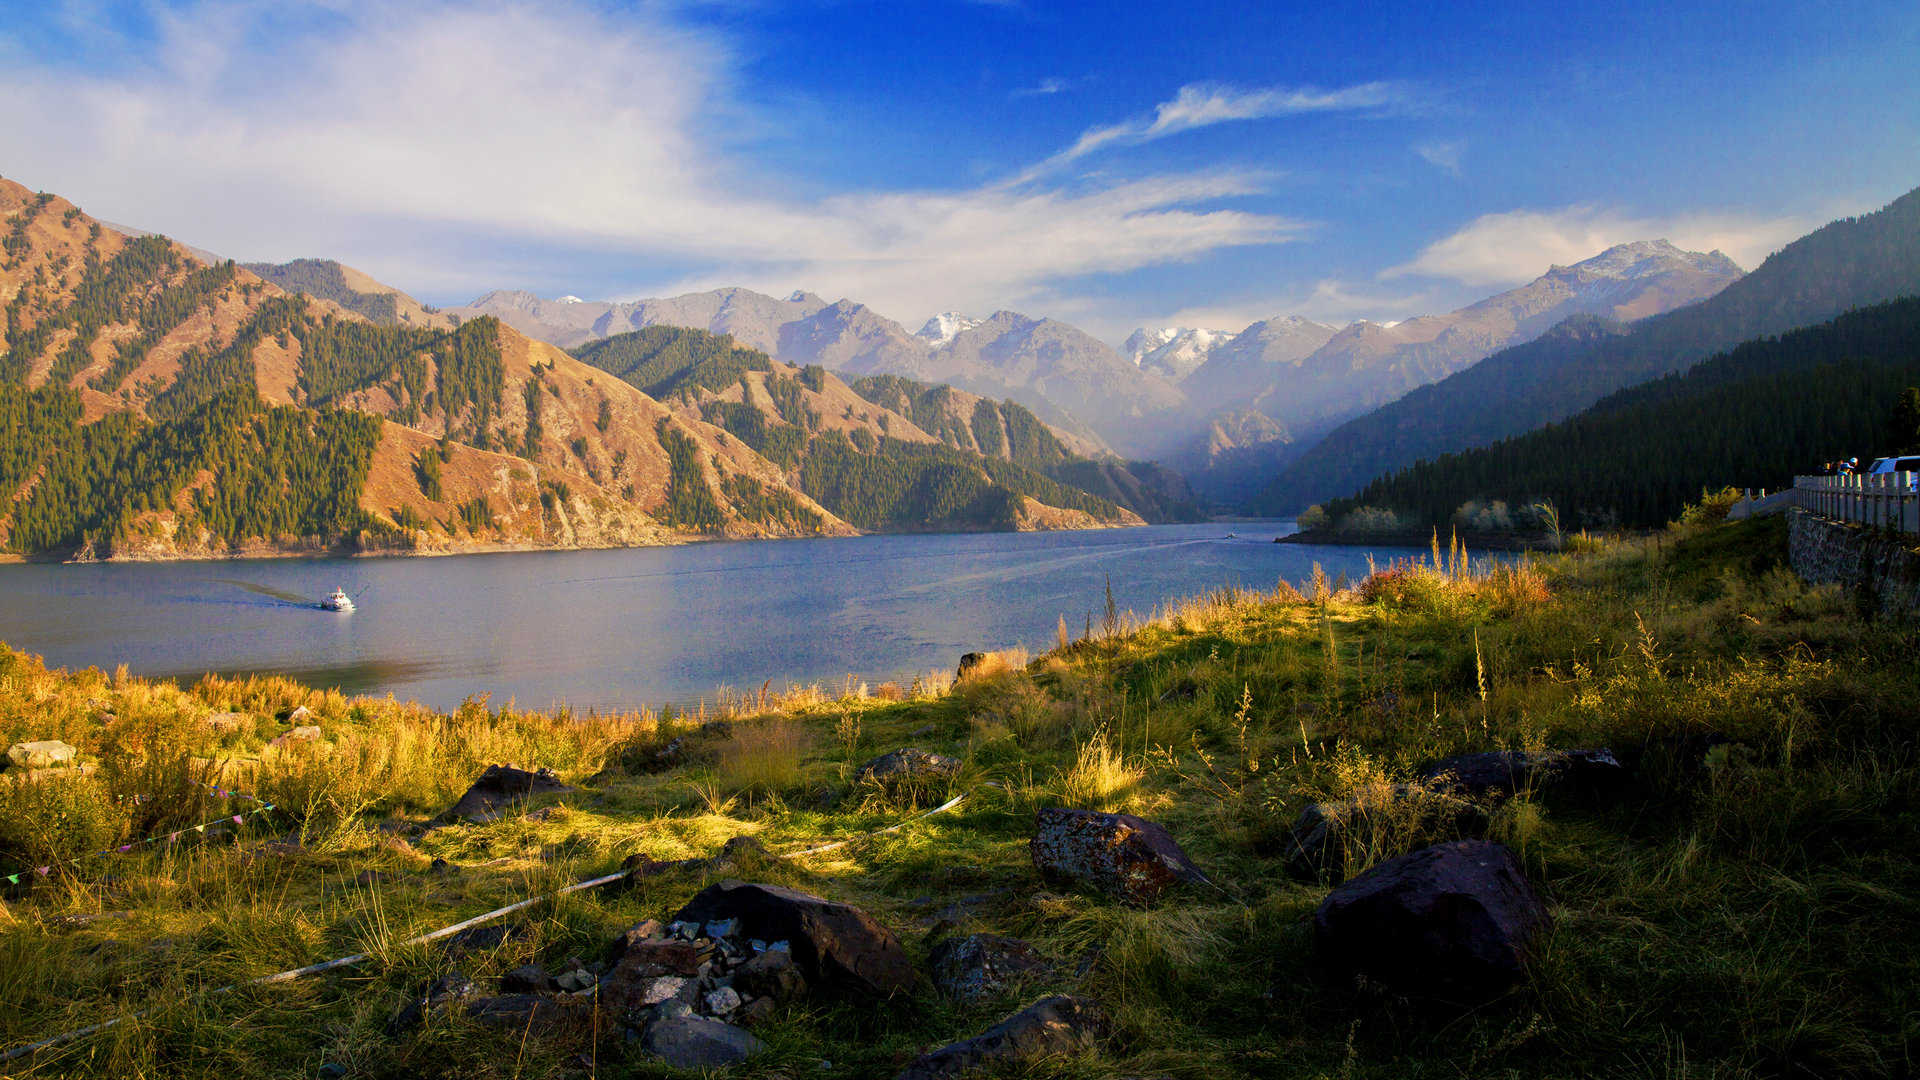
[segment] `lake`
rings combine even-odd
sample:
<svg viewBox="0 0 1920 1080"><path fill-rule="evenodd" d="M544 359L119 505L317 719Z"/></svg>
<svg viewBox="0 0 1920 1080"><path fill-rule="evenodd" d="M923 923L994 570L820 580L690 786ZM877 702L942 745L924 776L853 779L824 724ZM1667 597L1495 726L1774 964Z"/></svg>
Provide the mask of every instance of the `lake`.
<svg viewBox="0 0 1920 1080"><path fill-rule="evenodd" d="M1076 636L1103 613L1108 580L1118 606L1144 614L1165 602L1229 584L1270 589L1278 580L1303 581L1315 563L1357 579L1366 572L1367 549L1273 544L1292 524L1271 521L1171 525L1094 531L895 536L692 544L679 547L402 558L0 566L0 640L64 667L127 665L135 675L192 679L203 673L276 673L355 694L392 695L449 710L476 693L534 708L565 702L580 712L712 700L720 687L756 691L765 681L841 685L848 676L875 684L953 668L962 652L1019 645L1050 648L1062 616ZM338 585L356 599L358 611L335 614L314 606ZM1410 552L1380 548L1381 562Z"/></svg>

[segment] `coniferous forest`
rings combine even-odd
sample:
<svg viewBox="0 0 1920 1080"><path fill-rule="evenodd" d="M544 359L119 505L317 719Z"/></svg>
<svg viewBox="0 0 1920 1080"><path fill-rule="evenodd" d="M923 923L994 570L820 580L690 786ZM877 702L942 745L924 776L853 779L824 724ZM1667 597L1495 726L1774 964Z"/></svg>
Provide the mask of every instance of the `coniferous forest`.
<svg viewBox="0 0 1920 1080"><path fill-rule="evenodd" d="M1920 382L1920 299L1904 299L1855 311L1823 324L1744 344L1688 370L1615 393L1572 418L1496 444L1423 462L1369 485L1352 498L1327 503L1328 516L1337 520L1362 507L1385 508L1422 525L1444 523L1468 500L1501 500L1517 506L1551 502L1565 527L1654 526L1672 519L1685 504L1728 483L1775 490L1839 457L1871 458L1899 449L1887 444L1889 416L1906 388Z"/></svg>

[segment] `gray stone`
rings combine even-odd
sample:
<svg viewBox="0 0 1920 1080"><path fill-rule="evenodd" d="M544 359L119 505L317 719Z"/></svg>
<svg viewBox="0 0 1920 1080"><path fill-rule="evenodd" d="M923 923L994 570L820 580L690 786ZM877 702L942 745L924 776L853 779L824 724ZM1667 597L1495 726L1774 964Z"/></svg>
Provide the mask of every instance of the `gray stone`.
<svg viewBox="0 0 1920 1080"><path fill-rule="evenodd" d="M769 1000L777 1004L785 1004L805 994L806 980L795 963L789 951L769 950L755 956L736 969L733 975L733 985L742 993Z"/></svg>
<svg viewBox="0 0 1920 1080"><path fill-rule="evenodd" d="M526 771L510 765L495 765L489 766L455 805L446 812L445 817L472 823L484 823L498 820L509 806L521 803L536 794L572 792L572 788L564 784L549 770Z"/></svg>
<svg viewBox="0 0 1920 1080"><path fill-rule="evenodd" d="M941 941L932 950L930 960L936 986L950 997L965 1003L975 1003L1009 991L1025 981L1044 976L1051 969L1045 959L1028 942L995 934L979 933Z"/></svg>
<svg viewBox="0 0 1920 1080"><path fill-rule="evenodd" d="M710 1015L721 1017L727 1016L741 1005L741 999L737 991L730 986L722 986L704 995L703 1001L706 1012Z"/></svg>
<svg viewBox="0 0 1920 1080"><path fill-rule="evenodd" d="M961 656L956 672L955 681L957 682L965 679L986 664L988 654L984 652L969 652Z"/></svg>
<svg viewBox="0 0 1920 1080"><path fill-rule="evenodd" d="M702 924L721 919L738 919L743 933L750 937L792 942L792 957L811 987L840 993L882 997L911 992L917 980L911 960L895 936L865 912L851 906L777 886L726 880L701 891L674 918Z"/></svg>
<svg viewBox="0 0 1920 1080"><path fill-rule="evenodd" d="M1512 851L1497 843L1470 840L1438 844L1380 864L1333 890L1314 912L1315 949L1324 968L1337 979L1382 987L1406 996L1474 1005L1497 994L1521 980L1533 940L1551 921L1544 903L1529 883Z"/></svg>
<svg viewBox="0 0 1920 1080"><path fill-rule="evenodd" d="M36 769L69 766L74 764L77 752L77 748L58 740L39 740L14 744L7 751L8 760L17 768Z"/></svg>
<svg viewBox="0 0 1920 1080"><path fill-rule="evenodd" d="M1030 843L1030 853L1037 871L1052 884L1085 884L1132 904L1143 905L1155 902L1166 888L1182 882L1207 883L1207 879L1163 827L1131 815L1099 813L1085 810L1051 808L1039 811L1036 832Z"/></svg>
<svg viewBox="0 0 1920 1080"><path fill-rule="evenodd" d="M507 972L500 978L500 990L510 993L538 993L551 990L554 981L544 969L537 965L529 964Z"/></svg>
<svg viewBox="0 0 1920 1080"><path fill-rule="evenodd" d="M1111 1026L1101 1006L1089 999L1066 995L1055 995L1041 1000L1001 1021L981 1034L925 1054L908 1065L894 1080L936 1080L1001 1071L1049 1057L1094 1049L1108 1034Z"/></svg>
<svg viewBox="0 0 1920 1080"><path fill-rule="evenodd" d="M583 969L573 969L554 978L554 984L561 992L574 993L593 987L597 981L591 973Z"/></svg>
<svg viewBox="0 0 1920 1080"><path fill-rule="evenodd" d="M958 773L962 763L957 759L914 747L906 747L875 757L861 766L856 775L856 783L872 783L887 787L903 784L926 784L950 779Z"/></svg>
<svg viewBox="0 0 1920 1080"><path fill-rule="evenodd" d="M739 931L739 921L735 919L726 919L724 920L717 920L707 923L704 928L704 935L711 939L722 939L736 936Z"/></svg>
<svg viewBox="0 0 1920 1080"><path fill-rule="evenodd" d="M297 707L291 711L286 719L288 723L296 726L308 723L314 719L314 713L305 705Z"/></svg>
<svg viewBox="0 0 1920 1080"><path fill-rule="evenodd" d="M677 1068L717 1068L742 1062L764 1050L764 1044L745 1030L720 1021L694 1016L657 1019L648 1024L642 1038L642 1050Z"/></svg>
<svg viewBox="0 0 1920 1080"><path fill-rule="evenodd" d="M315 725L296 726L289 731L269 741L268 746L278 748L285 748L297 743L306 743L318 741L323 735L321 728Z"/></svg>
<svg viewBox="0 0 1920 1080"><path fill-rule="evenodd" d="M662 1002L652 1007L651 1015L655 1019L670 1019L695 1015L691 1004L680 998L674 998Z"/></svg>

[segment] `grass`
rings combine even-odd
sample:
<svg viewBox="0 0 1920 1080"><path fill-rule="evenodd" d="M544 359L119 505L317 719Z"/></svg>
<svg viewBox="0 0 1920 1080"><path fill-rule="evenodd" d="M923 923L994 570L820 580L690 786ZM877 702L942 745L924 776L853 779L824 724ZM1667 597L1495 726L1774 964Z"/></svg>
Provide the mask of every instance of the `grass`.
<svg viewBox="0 0 1920 1080"><path fill-rule="evenodd" d="M1044 988L1097 996L1117 1018L1118 1035L1099 1056L1037 1066L1031 1075L1064 1077L1855 1076L1912 1074L1920 1031L1920 868L1919 670L1914 627L1861 619L1841 592L1805 586L1782 567L1785 534L1776 520L1720 526L1695 519L1648 538L1581 538L1575 554L1486 565L1455 549L1343 583L1217 592L1143 617L1116 611L1043 656L995 662L956 684L732 694L721 730L675 715L531 713L475 701L447 715L392 701L352 700L275 679L207 680L185 689L97 672L50 672L19 652L0 652L0 736L71 741L95 772L31 785L0 774L0 871L227 811L192 785L211 775L287 807L232 837L86 861L5 896L0 924L0 1042L8 1046L144 1008L150 1016L9 1066L17 1076L298 1077L334 1061L365 1077L663 1076L606 1032L598 1046L525 1039L446 1018L395 1039L381 1029L407 994L451 964L484 981L522 963L593 959L616 929L669 912L706 883L702 874L668 875L531 909L516 937L476 954L397 944L411 935L608 870L633 853L664 860L711 855L736 834L787 852L894 824L915 804L861 797L852 772L869 755L912 744L962 759L960 808L832 851L738 871L859 904L896 930L921 962L946 904L976 898L960 926L1027 937L1061 966ZM1286 874L1284 838L1296 815L1312 802L1354 801L1366 819L1341 852L1348 874L1445 832L1419 800L1390 797L1423 763L1461 751L1608 745L1633 769L1632 789L1605 805L1566 805L1527 793L1491 811L1490 833L1515 848L1556 915L1527 985L1469 1016L1430 1016L1316 979L1307 920L1328 886ZM1133 812L1165 824L1221 889L1191 888L1146 911L1039 885L1025 850L1036 808L1070 804ZM983 1029L1020 1000L961 1007L928 992L885 1008L819 1002L761 1029L773 1051L738 1072L750 1077L889 1076L917 1051ZM493 760L551 767L579 789L497 822L417 831ZM338 974L211 997L193 991L364 949L374 960ZM312 709L326 736L318 745L268 749L296 705ZM231 710L246 718L236 731L207 727L204 717ZM678 737L684 754L659 772L652 757Z"/></svg>

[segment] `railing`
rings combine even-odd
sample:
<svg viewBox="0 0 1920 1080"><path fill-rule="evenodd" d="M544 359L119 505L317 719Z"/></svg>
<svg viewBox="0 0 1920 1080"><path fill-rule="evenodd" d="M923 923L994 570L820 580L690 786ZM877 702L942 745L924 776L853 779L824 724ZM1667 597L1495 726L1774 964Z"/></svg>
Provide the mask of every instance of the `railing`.
<svg viewBox="0 0 1920 1080"><path fill-rule="evenodd" d="M1800 508L1838 521L1920 534L1920 471L1876 474L1828 476L1797 476L1794 482L1795 502Z"/></svg>

